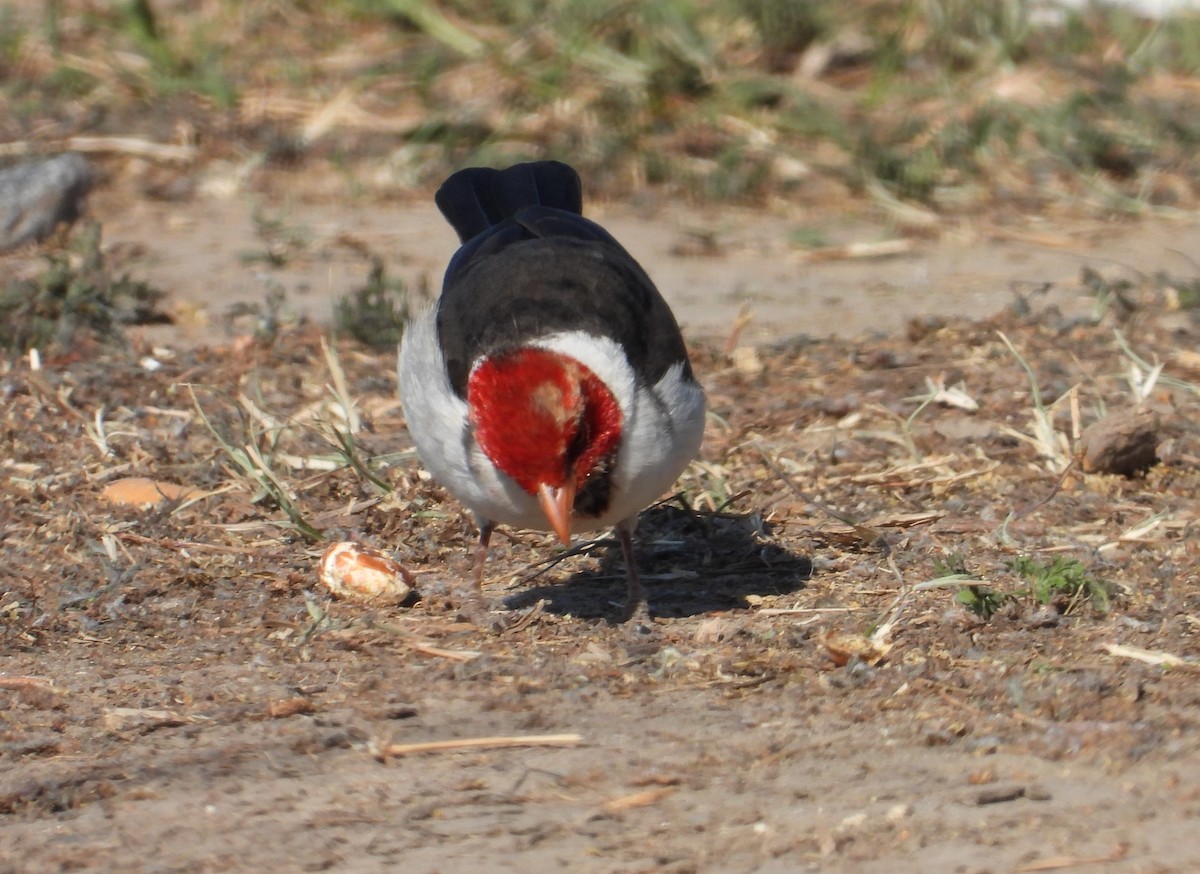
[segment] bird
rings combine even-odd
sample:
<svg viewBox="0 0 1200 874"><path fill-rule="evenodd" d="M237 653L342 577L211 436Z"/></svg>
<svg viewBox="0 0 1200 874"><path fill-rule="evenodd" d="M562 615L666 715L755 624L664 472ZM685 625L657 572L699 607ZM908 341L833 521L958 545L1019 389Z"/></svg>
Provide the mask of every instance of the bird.
<svg viewBox="0 0 1200 874"><path fill-rule="evenodd" d="M567 546L573 533L613 528L620 542L627 575L625 619L649 615L635 560L633 538L639 513L667 491L700 450L707 403L674 314L643 268L602 226L582 216L582 184L576 170L564 163L549 160L516 164L503 169L473 166L451 174L436 192L435 203L462 243L449 261L438 300L409 321L398 352L399 390L405 421L420 459L436 480L473 513L479 529L469 599L482 605L482 582L490 538L497 525L552 532Z"/></svg>

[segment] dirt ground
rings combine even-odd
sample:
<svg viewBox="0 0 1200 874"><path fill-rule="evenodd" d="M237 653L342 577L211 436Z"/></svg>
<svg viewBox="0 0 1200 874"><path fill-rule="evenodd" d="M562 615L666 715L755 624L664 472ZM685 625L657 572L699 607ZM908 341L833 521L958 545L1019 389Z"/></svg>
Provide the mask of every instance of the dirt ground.
<svg viewBox="0 0 1200 874"><path fill-rule="evenodd" d="M498 634L457 621L448 599L467 571L474 530L458 506L418 468L396 399L393 355L339 342L337 366L322 354L320 320L367 272L364 250L378 252L415 289L436 283L454 241L427 205L257 203L303 238L275 267L245 255L263 249L247 199L204 197L162 204L103 189L92 202L112 252L166 291L176 325L133 331L128 351L86 345L0 372L0 871L459 871L1186 872L1200 870L1200 588L1197 541L1199 323L1180 303L1195 274L1196 223L961 228L922 236L847 222L815 254L787 245L788 233L815 217L651 211L604 203L593 210L646 264L685 323L713 413L700 460L680 479L679 494L644 513L638 547L656 623L646 634L613 622L624 584L617 548L604 539L565 554L545 536L515 531L496 537L486 587L521 618ZM351 538L388 550L417 576L420 597L393 608L332 600L316 578L326 541ZM1141 375L1158 462L1131 477L1067 467L1075 429L1135 405L1130 369ZM1074 558L1104 597L1033 598L1012 563ZM253 339L221 319L229 302L260 301L270 282L286 291L284 323L274 337ZM305 540L243 466L253 445L323 540ZM149 507L115 505L103 489L134 475L201 491ZM1029 378L1004 336L1034 371L1054 434L1038 443ZM1000 593L987 618L956 600L965 579ZM331 387L340 368L362 423L356 431ZM386 491L343 461L346 433ZM403 745L480 738L479 746L421 752ZM1119 347L1118 336L1147 364L1140 370ZM1084 265L1101 273L1090 289L1079 281Z"/></svg>
<svg viewBox="0 0 1200 874"><path fill-rule="evenodd" d="M1192 257L1200 231L1200 218L1059 222L979 220L914 234L881 218L827 216L797 207L789 212L728 208L589 202L588 214L607 226L654 275L688 333L697 338L724 338L742 313L751 316L743 338L749 342L773 341L798 334L852 338L871 332L901 332L910 318L941 315L984 318L1030 294L1073 314L1090 313L1093 305L1078 281L1085 266L1133 281L1161 271L1188 277L1200 272ZM328 322L336 301L363 282L371 266L364 252L382 258L390 273L415 290L436 288L458 241L429 198L398 203L278 196L271 199L211 196L180 203L99 193L106 243L136 255L137 274L171 293L179 308L177 323L164 337L173 345L228 341L220 315L232 303L260 303L272 285L285 291L290 315ZM803 249L793 239L805 231L819 232L819 244ZM269 268L263 264L267 251L283 252L283 263Z"/></svg>

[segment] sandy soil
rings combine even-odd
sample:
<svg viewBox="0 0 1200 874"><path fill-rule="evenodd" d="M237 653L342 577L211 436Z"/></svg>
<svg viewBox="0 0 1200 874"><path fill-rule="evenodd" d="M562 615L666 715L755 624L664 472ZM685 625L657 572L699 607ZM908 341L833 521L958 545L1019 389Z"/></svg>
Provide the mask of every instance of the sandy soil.
<svg viewBox="0 0 1200 874"><path fill-rule="evenodd" d="M1025 221L1015 228L982 220L923 239L873 221L765 214L743 209L635 209L618 203L589 206L589 215L607 226L651 272L690 335L723 338L744 310L751 316L745 339L760 342L796 335L856 337L871 332L897 332L910 318L928 316L985 317L1048 285L1040 300L1083 314L1092 308L1078 282L1083 266L1134 280L1161 271L1190 276L1199 270L1191 257L1200 234L1200 218L1111 223L1085 222L1047 227ZM383 257L391 273L414 290L435 289L458 241L432 204L264 202L240 198L206 197L180 204L100 198L108 244L125 244L139 251L138 274L171 292L176 301L197 307L169 337L173 343L224 340L220 316L231 302L261 303L271 283L285 290L290 312L327 323L335 301L362 283L370 267L364 251ZM271 246L256 227L255 215L278 222L295 244L280 268L264 268L261 256ZM820 231L820 245L801 249L791 239L801 230L815 227Z"/></svg>
<svg viewBox="0 0 1200 874"><path fill-rule="evenodd" d="M566 557L544 537L520 532L497 538L487 588L525 618L503 635L457 622L445 596L463 577L474 532L458 507L417 469L397 405L391 356L342 345L341 362L366 424L355 439L392 490L383 495L350 469L305 470L289 459L328 458L334 410L317 328L288 326L272 342L232 342L219 316L232 300L261 301L264 276L286 288L288 310L322 319L334 297L362 281L370 248L413 284L435 283L454 241L429 207L265 205L307 240L276 269L238 257L262 249L247 201L208 199L170 205L100 194L95 203L110 246L137 253L136 271L168 290L180 325L135 335L135 355L82 347L32 373L22 360L1 373L0 531L0 871L461 871L1186 872L1200 870L1200 588L1195 531L1200 458L1195 391L1162 383L1146 401L1160 413L1159 463L1139 478L1058 471L1031 446L1029 381L996 333L1003 329L1035 369L1049 402L1075 388L1081 424L1131 403L1113 327L1178 380L1197 382L1197 325L1152 273L1194 276L1195 223L949 233L887 258L803 256L786 243L798 220L747 214L640 216L616 203L595 212L646 263L688 327L714 414L701 460L680 481L681 497L646 513L639 543L656 622L647 635L610 622L623 582L609 542ZM349 536L388 550L419 576L420 602L390 609L330 600L315 579L322 544L299 539L271 499L259 501L229 451L257 442L326 540ZM1113 594L1107 611L1076 602L1033 603L1008 564L1017 556L1078 558ZM956 586L920 588L958 553L972 576L1014 596L986 621L955 603ZM190 485L210 495L151 508L113 506L101 489L134 474ZM1132 312L1075 320L1096 310L1077 280L1084 263L1136 280ZM934 404L906 423L929 379L963 383L979 411ZM534 745L409 754L390 745L502 735ZM892 238L862 224L829 233L830 246ZM744 303L755 313L734 357L722 347ZM154 345L171 347L156 371L137 363ZM537 746L540 735L578 734L570 746ZM1054 421L1070 432L1069 402ZM775 343L801 334L837 339Z"/></svg>

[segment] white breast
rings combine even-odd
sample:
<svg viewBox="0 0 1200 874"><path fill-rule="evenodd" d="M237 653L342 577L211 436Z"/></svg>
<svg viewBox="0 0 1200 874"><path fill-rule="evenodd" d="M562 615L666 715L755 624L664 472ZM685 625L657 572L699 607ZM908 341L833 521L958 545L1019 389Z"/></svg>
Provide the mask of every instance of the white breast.
<svg viewBox="0 0 1200 874"><path fill-rule="evenodd" d="M704 429L705 403L702 389L695 381L682 378L683 362L670 368L655 386L641 388L621 348L613 340L580 332L565 332L543 338L535 344L571 356L592 370L614 393L624 416L623 437L614 470L610 506L601 517L575 516L572 530L585 531L609 527L636 514L666 491L698 451ZM549 526L536 501L483 455L470 432L467 404L451 390L436 335L436 312L433 306L409 323L399 354L399 385L406 421L420 457L430 472L480 519L514 527L547 530Z"/></svg>

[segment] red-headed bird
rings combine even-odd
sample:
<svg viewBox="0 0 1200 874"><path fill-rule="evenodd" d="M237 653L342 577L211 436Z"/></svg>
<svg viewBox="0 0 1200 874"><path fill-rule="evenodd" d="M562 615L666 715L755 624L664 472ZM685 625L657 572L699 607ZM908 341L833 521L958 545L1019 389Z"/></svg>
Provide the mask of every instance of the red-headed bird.
<svg viewBox="0 0 1200 874"><path fill-rule="evenodd" d="M463 242L447 267L440 299L410 323L399 350L399 385L406 421L421 459L433 475L475 514L481 532L474 567L475 592L479 591L490 535L497 524L552 531L567 545L573 532L614 527L621 544L628 578L627 616L645 609L631 541L639 512L664 493L698 452L704 428L705 400L672 312L642 268L606 230L583 217L580 179L572 167L546 160L503 169L469 168L450 176L436 194L437 205Z"/></svg>

